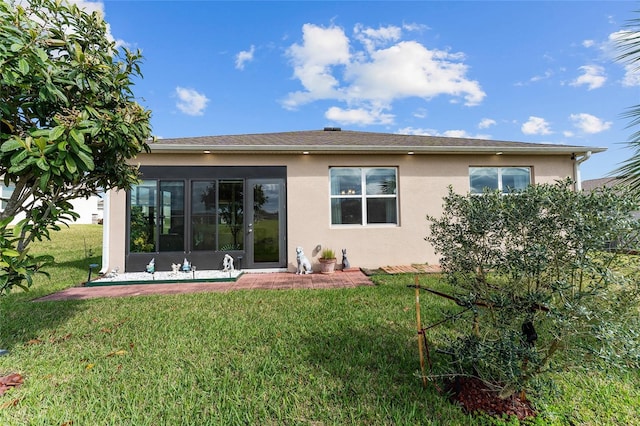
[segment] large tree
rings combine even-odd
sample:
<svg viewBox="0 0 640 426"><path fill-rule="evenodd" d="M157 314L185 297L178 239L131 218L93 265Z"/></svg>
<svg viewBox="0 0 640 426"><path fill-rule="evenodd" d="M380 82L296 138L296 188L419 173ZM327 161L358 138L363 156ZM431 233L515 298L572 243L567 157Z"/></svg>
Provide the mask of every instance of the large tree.
<svg viewBox="0 0 640 426"><path fill-rule="evenodd" d="M27 288L31 283L32 277L51 257L34 258L27 253L30 242L48 237L50 231L59 229L60 224L77 219L69 200L81 197L87 197L112 188L127 189L138 180L137 168L128 162L140 152L149 150L147 143L150 137L150 112L136 103L132 90L135 78L140 77L141 54L117 47L108 32L108 27L99 12L88 13L74 5L60 1L44 0L16 3L0 2L0 175L4 180L4 185L15 188L10 196L2 199L4 208L0 213L0 295L16 285ZM25 218L13 226L9 224L19 215Z"/></svg>

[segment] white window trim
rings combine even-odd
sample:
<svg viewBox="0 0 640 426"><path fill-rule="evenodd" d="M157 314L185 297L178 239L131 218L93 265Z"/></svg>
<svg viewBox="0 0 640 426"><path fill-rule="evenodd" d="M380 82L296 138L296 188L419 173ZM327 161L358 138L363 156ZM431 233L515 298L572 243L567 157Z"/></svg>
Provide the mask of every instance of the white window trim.
<svg viewBox="0 0 640 426"><path fill-rule="evenodd" d="M493 168L498 170L498 186L497 190L506 195L511 193L508 192L504 192L502 182L503 169L524 168L529 169L529 181L528 185L531 185L533 182L533 166L492 166L469 166L469 169L475 168L479 169L486 168ZM469 181L469 190L471 194L476 195L482 195L482 192L472 192L471 182ZM471 174L469 170L469 179L471 179Z"/></svg>
<svg viewBox="0 0 640 426"><path fill-rule="evenodd" d="M377 227L382 228L395 227L399 226L400 220L399 215L398 166L334 166L329 168L329 221L331 227L348 228L372 228ZM361 189L362 194L358 195L341 194L333 195L331 188L331 169L360 169ZM362 200L361 207L361 211L362 223L358 224L336 224L332 223L331 204L332 199L358 199ZM393 169L395 174L396 190L394 194L382 194L368 195L366 192L366 171L374 169ZM396 223L368 223L367 206L367 198L395 198Z"/></svg>

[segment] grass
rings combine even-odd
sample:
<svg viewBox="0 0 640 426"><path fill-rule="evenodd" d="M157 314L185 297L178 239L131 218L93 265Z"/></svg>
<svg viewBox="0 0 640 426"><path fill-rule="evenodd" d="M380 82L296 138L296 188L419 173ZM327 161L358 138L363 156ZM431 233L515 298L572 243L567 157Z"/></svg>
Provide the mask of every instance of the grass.
<svg viewBox="0 0 640 426"><path fill-rule="evenodd" d="M416 338L414 292L405 285L413 283L413 276L375 276L376 287L327 290L248 291L53 302L30 302L33 298L85 281L89 263L99 263L100 226L75 226L36 248L55 254L59 263L50 269L52 280L41 279L29 293L16 292L0 299L0 346L11 351L0 359L0 376L15 371L25 376L25 384L0 397L0 424L85 425L97 424L182 425L260 424L265 425L382 425L518 424L465 415L432 386L423 390L417 374L419 369ZM637 371L629 373L611 372L586 376L570 373L562 375L557 391L531 396L541 413L537 424L639 424L640 376ZM423 324L436 322L438 307L446 302L424 295L422 301ZM430 340L447 338L446 326L429 333ZM432 278L422 276L422 282L437 285ZM83 239L92 250L90 255L84 247Z"/></svg>

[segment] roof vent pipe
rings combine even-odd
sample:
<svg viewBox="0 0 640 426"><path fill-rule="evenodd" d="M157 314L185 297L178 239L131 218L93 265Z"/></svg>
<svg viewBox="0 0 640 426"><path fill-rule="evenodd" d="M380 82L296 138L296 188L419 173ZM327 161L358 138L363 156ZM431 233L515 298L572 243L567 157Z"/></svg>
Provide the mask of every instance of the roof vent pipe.
<svg viewBox="0 0 640 426"><path fill-rule="evenodd" d="M324 127L324 131L341 131L341 128L339 127Z"/></svg>

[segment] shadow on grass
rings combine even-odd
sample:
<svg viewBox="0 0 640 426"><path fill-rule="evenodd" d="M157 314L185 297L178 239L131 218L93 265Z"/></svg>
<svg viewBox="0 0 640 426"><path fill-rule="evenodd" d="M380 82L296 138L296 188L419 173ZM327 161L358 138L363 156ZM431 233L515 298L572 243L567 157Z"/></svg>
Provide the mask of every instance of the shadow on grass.
<svg viewBox="0 0 640 426"><path fill-rule="evenodd" d="M428 419L437 422L454 418L464 419L466 417L457 406L450 403L446 394L442 393L430 382L426 388L422 387L417 341L413 340L410 332L402 328L389 327L372 327L368 329L352 329L346 332L313 336L304 342L309 352L308 362L319 370L332 376L335 382L340 384L334 391L332 398L333 402L346 412L353 410L354 405L359 406L359 411L375 410L379 406L394 407L386 415L384 422L414 424Z"/></svg>
<svg viewBox="0 0 640 426"><path fill-rule="evenodd" d="M76 260L63 262L59 262L55 261L55 268L75 269L83 271L88 273L89 269L89 265L93 264L97 264L99 266L94 269L94 273L97 273L102 261L101 256L96 256L92 257L86 258L80 260Z"/></svg>
<svg viewBox="0 0 640 426"><path fill-rule="evenodd" d="M54 330L63 325L78 312L84 310L83 305L86 301L41 302L35 303L28 301L12 301L10 296L5 296L0 301L0 347L11 350L13 346L21 344L40 337L45 334L45 330Z"/></svg>

